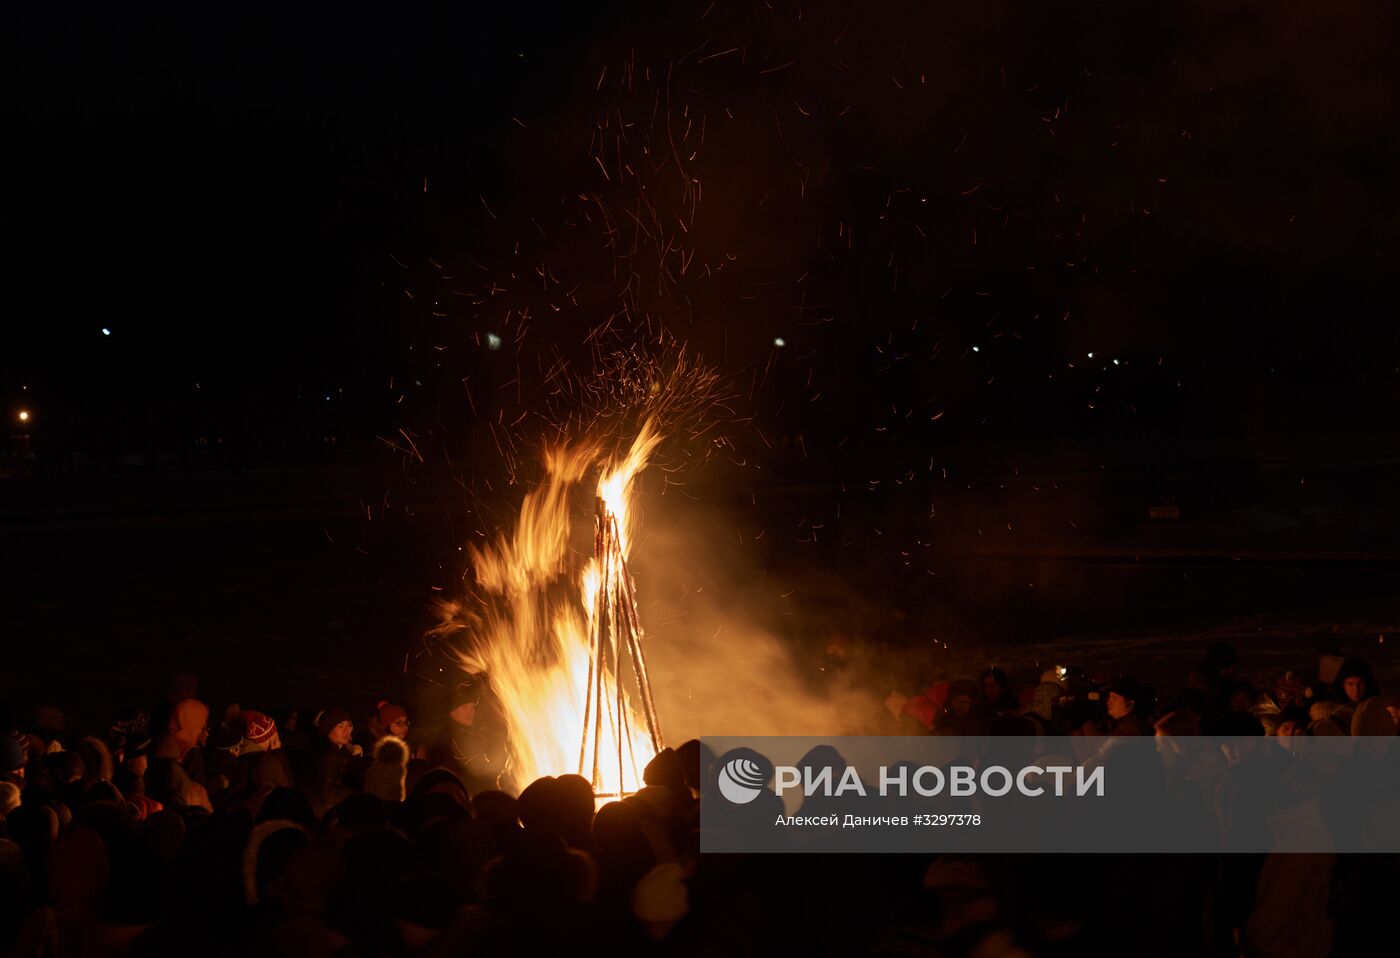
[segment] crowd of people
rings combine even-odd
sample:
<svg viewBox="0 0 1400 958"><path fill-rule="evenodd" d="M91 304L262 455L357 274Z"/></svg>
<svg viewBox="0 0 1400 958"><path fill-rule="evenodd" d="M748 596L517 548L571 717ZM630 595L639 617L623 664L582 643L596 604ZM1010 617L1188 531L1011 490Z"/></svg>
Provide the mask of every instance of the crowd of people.
<svg viewBox="0 0 1400 958"><path fill-rule="evenodd" d="M0 711L0 955L221 954L530 954L587 940L630 954L656 946L687 913L687 881L696 859L698 741L664 751L647 766L644 789L600 809L587 779L574 775L541 778L515 794L502 788L507 753L503 722L481 687L461 686L438 726L421 735L405 708L386 700L361 717L343 709L262 711L230 704L215 716L197 694L197 680L185 674L159 702L95 729L71 729L62 710L44 705L25 720Z"/></svg>
<svg viewBox="0 0 1400 958"><path fill-rule="evenodd" d="M664 750L647 766L639 792L604 804L577 775L540 778L518 792L502 787L509 749L497 714L477 689L462 687L436 726L423 730L405 708L385 700L368 710L267 711L230 705L213 714L187 675L149 707L94 728L76 729L51 705L22 716L0 710L0 955L486 955L598 950L620 954L805 953L1013 956L1079 954L1127 948L1137 954L1349 954L1363 949L1383 926L1398 867L1393 856L1281 856L1278 863L1219 856L702 855L699 837L699 787L716 759L695 739ZM1148 684L1056 666L1018 692L1000 669L889 698L892 727L907 735L1396 735L1395 709L1363 661L1325 658L1316 680L1285 672L1264 691L1236 679L1233 649L1211 647L1185 689L1161 700Z"/></svg>
<svg viewBox="0 0 1400 958"><path fill-rule="evenodd" d="M1400 715L1396 700L1384 696L1368 663L1363 658L1322 655L1315 678L1305 679L1301 670L1285 670L1263 688L1237 677L1238 657L1231 645L1221 642L1210 646L1184 686L1169 698L1159 697L1155 686L1131 677L1091 675L1072 667L1054 666L1016 692L1003 669L987 668L976 681L967 678L936 682L912 696L893 694L886 704L906 732L945 735L1007 734L1092 736L1111 735L1395 735Z"/></svg>

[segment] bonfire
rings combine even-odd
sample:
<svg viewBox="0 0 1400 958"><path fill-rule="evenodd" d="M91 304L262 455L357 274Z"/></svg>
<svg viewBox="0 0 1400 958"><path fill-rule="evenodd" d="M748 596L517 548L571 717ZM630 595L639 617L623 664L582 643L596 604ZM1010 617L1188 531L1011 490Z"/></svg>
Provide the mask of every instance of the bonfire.
<svg viewBox="0 0 1400 958"><path fill-rule="evenodd" d="M524 497L515 528L487 546L471 548L470 567L476 581L470 598L445 604L439 632L466 640L459 652L465 671L485 675L504 712L509 738L510 764L501 777L502 787L519 789L540 776L575 773L589 779L598 797L617 797L639 790L644 766L662 747L661 730L647 672L633 578L627 565L634 534L632 500L634 482L658 444L659 432L648 419L624 455L609 457L598 444L556 448L545 456L546 479ZM582 564L575 545L575 489L600 470L593 497L593 550Z"/></svg>

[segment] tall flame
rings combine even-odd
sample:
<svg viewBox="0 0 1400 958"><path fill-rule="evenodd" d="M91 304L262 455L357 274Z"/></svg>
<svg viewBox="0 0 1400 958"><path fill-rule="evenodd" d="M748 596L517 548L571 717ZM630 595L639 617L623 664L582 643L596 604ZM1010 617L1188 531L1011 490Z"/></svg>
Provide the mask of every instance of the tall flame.
<svg viewBox="0 0 1400 958"><path fill-rule="evenodd" d="M474 601L444 603L438 634L466 633L466 647L459 651L465 670L485 674L503 709L510 739L511 763L502 778L503 787L519 789L540 776L580 773L593 778L597 793L621 794L641 788L640 772L656 751L652 740L640 731L648 725L635 714L635 696L624 695L619 658L613 658L614 683L590 705L588 687L598 688L593 651L598 628L600 586L627 576L626 563L634 536L633 482L644 469L661 438L652 421L646 421L626 455L605 463L595 493L603 505L603 522L615 518L618 549L591 556L581 568L571 552L571 490L602 460L601 447L594 445L553 449L546 457L547 480L526 495L514 531L485 546L469 549L477 588Z"/></svg>

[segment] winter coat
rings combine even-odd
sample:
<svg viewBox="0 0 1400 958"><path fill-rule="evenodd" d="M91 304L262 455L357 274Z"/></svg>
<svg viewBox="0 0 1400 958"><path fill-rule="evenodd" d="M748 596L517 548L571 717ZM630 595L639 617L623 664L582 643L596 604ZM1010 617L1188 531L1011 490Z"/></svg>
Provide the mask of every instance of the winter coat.
<svg viewBox="0 0 1400 958"><path fill-rule="evenodd" d="M352 791L345 782L352 756L347 747L332 744L323 738L312 763L304 790L316 816L320 818L350 795Z"/></svg>
<svg viewBox="0 0 1400 958"><path fill-rule="evenodd" d="M449 718L444 724L430 751L430 761L433 766L447 768L459 775L472 794L498 788L498 776L505 770L506 740L503 729L485 728L477 724L463 726Z"/></svg>

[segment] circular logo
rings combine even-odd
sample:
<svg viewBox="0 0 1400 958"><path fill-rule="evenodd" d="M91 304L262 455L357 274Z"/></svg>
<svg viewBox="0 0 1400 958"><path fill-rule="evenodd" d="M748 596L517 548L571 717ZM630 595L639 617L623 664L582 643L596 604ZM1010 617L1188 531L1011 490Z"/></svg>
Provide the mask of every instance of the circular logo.
<svg viewBox="0 0 1400 958"><path fill-rule="evenodd" d="M722 766L718 774L718 786L721 793L726 799L735 804L746 804L754 800L761 792L765 783L761 766L750 759L741 757L733 759Z"/></svg>

